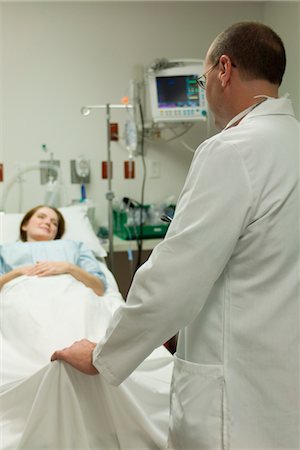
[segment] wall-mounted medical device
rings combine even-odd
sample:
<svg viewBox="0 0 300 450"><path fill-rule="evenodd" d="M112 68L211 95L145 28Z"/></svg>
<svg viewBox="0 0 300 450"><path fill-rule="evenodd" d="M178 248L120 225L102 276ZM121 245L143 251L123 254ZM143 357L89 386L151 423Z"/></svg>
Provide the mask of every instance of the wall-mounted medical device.
<svg viewBox="0 0 300 450"><path fill-rule="evenodd" d="M73 160L70 161L71 165L70 170L71 168L71 183L73 184L90 183L90 161L85 158L86 157L80 156Z"/></svg>
<svg viewBox="0 0 300 450"><path fill-rule="evenodd" d="M148 70L148 82L150 99L152 116L154 122L182 122L205 121L207 117L207 106L204 89L199 88L196 80L203 72L203 60L170 60L162 59L153 64Z"/></svg>

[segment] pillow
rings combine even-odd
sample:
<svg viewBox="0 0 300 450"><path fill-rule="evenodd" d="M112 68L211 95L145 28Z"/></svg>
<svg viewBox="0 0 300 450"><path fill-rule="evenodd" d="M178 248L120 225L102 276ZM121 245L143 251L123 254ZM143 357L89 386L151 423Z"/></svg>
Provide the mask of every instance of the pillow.
<svg viewBox="0 0 300 450"><path fill-rule="evenodd" d="M67 239L84 242L89 249L98 257L104 257L108 255L101 245L99 240L94 231L87 215L87 206L79 204L66 207L58 208L64 217L66 225L66 231L62 238L63 239ZM0 212L0 244L9 242L13 242L19 239L19 227L24 214L18 213L6 213Z"/></svg>
<svg viewBox="0 0 300 450"><path fill-rule="evenodd" d="M79 204L70 206L58 208L64 217L66 224L66 229L65 233L62 238L67 239L84 242L91 251L98 257L104 257L108 255L101 245L99 239L96 235L93 229L87 214L88 212L88 206L83 204Z"/></svg>
<svg viewBox="0 0 300 450"><path fill-rule="evenodd" d="M0 244L11 242L13 242L19 239L19 226L21 221L23 217L23 214L16 213L10 214L11 213L7 214L0 212Z"/></svg>

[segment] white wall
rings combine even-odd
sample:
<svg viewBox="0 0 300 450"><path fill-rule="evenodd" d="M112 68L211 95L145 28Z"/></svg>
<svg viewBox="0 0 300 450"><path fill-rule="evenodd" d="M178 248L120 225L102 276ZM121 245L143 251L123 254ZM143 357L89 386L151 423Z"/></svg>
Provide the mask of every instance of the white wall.
<svg viewBox="0 0 300 450"><path fill-rule="evenodd" d="M106 181L100 178L100 162L106 159L106 143L105 114L99 111L86 118L79 114L81 106L88 104L118 103L123 96L129 93L128 88L136 65L147 65L158 57L181 58L203 58L208 47L214 37L227 26L239 20L271 20L272 2L264 10L264 2L169 2L42 2L0 3L2 58L2 78L3 146L0 152L0 162L4 162L6 182L15 171L16 163L37 161L45 158L40 146L45 143L56 159L61 161L69 199L79 198L79 186L70 184L70 160L82 154L92 161L92 181L88 188L88 194L96 203L98 225L107 223ZM145 200L149 203L159 201L171 195L178 197L193 155L176 140L166 144L158 143L146 146L147 162L152 159L159 160L161 165L161 179L147 179ZM114 166L113 191L117 197L127 196L140 199L142 168L140 158L136 162L137 176L135 180L123 180L123 162L127 156L126 151L118 144L112 144L112 151ZM43 200L44 188L39 185L39 174L33 173L25 176L23 211ZM206 126L198 125L183 139L194 148L206 137ZM8 196L7 211L16 211L18 202L16 190ZM123 124L125 117L124 112L115 112L112 120ZM297 79L290 77L288 89L291 93L296 91ZM285 29L285 36L289 42L289 32ZM289 17L289 5L285 13Z"/></svg>
<svg viewBox="0 0 300 450"><path fill-rule="evenodd" d="M287 66L285 76L281 88L281 94L289 93L292 100L297 118L300 120L300 37L300 1L288 2L267 2L264 6L263 19L265 23L273 28L281 37L286 47L287 59Z"/></svg>

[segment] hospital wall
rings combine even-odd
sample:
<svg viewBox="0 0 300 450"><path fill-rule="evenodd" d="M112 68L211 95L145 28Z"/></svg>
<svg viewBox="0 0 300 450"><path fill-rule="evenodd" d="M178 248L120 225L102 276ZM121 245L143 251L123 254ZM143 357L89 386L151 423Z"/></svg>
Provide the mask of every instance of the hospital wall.
<svg viewBox="0 0 300 450"><path fill-rule="evenodd" d="M4 165L4 177L6 184L19 168L49 158L51 153L61 164L64 186L61 202L67 203L80 198L79 186L70 182L70 161L83 154L91 163L91 181L87 186L87 194L95 203L97 225L107 225L107 180L101 179L101 161L107 159L106 132L106 120L104 111L95 111L86 118L80 114L81 106L88 104L119 103L122 97L129 94L130 82L142 66L147 66L157 58L203 58L212 39L227 26L239 20L258 20L274 26L285 41L290 62L281 93L289 92L293 98L296 111L300 118L299 83L299 2L221 2L0 2L1 45L0 50L0 93L2 99L0 109L0 160ZM173 196L176 201L185 179L193 154L184 145L194 149L208 136L216 132L211 120L209 124L197 124L183 137L166 143L160 140L145 143L145 158L148 171L152 160L158 161L161 175L157 178L147 177L145 188L145 203L156 203ZM136 157L136 179L123 179L123 163L129 157L122 140L111 145L113 168L112 190L117 198L125 196L140 200L143 171L141 157ZM40 174L35 171L23 175L21 205L17 182L6 197L5 209L10 212L26 209L44 200L45 187L40 185ZM118 123L121 136L126 118L125 111L114 111L111 120ZM149 121L149 111L145 110L146 120ZM42 149L43 143L47 146L47 154ZM1 195L4 183L0 183Z"/></svg>
<svg viewBox="0 0 300 450"><path fill-rule="evenodd" d="M294 2L266 2L264 8L264 22L276 30L283 40L286 48L287 58L287 68L281 88L281 93L289 93L292 100L297 118L300 120L300 35L300 1L296 1Z"/></svg>

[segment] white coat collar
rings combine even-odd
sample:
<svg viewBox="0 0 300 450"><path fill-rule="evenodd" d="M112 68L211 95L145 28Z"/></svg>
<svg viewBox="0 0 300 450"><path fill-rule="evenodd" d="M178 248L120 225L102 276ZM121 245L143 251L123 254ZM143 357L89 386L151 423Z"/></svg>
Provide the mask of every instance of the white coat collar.
<svg viewBox="0 0 300 450"><path fill-rule="evenodd" d="M251 106L237 115L232 119L230 121L223 130L224 131L233 126L236 122L244 120L254 116L267 115L274 115L281 114L294 116L294 111L290 99L287 98L287 96L276 98L262 95L257 97L262 97L263 99L261 102Z"/></svg>

